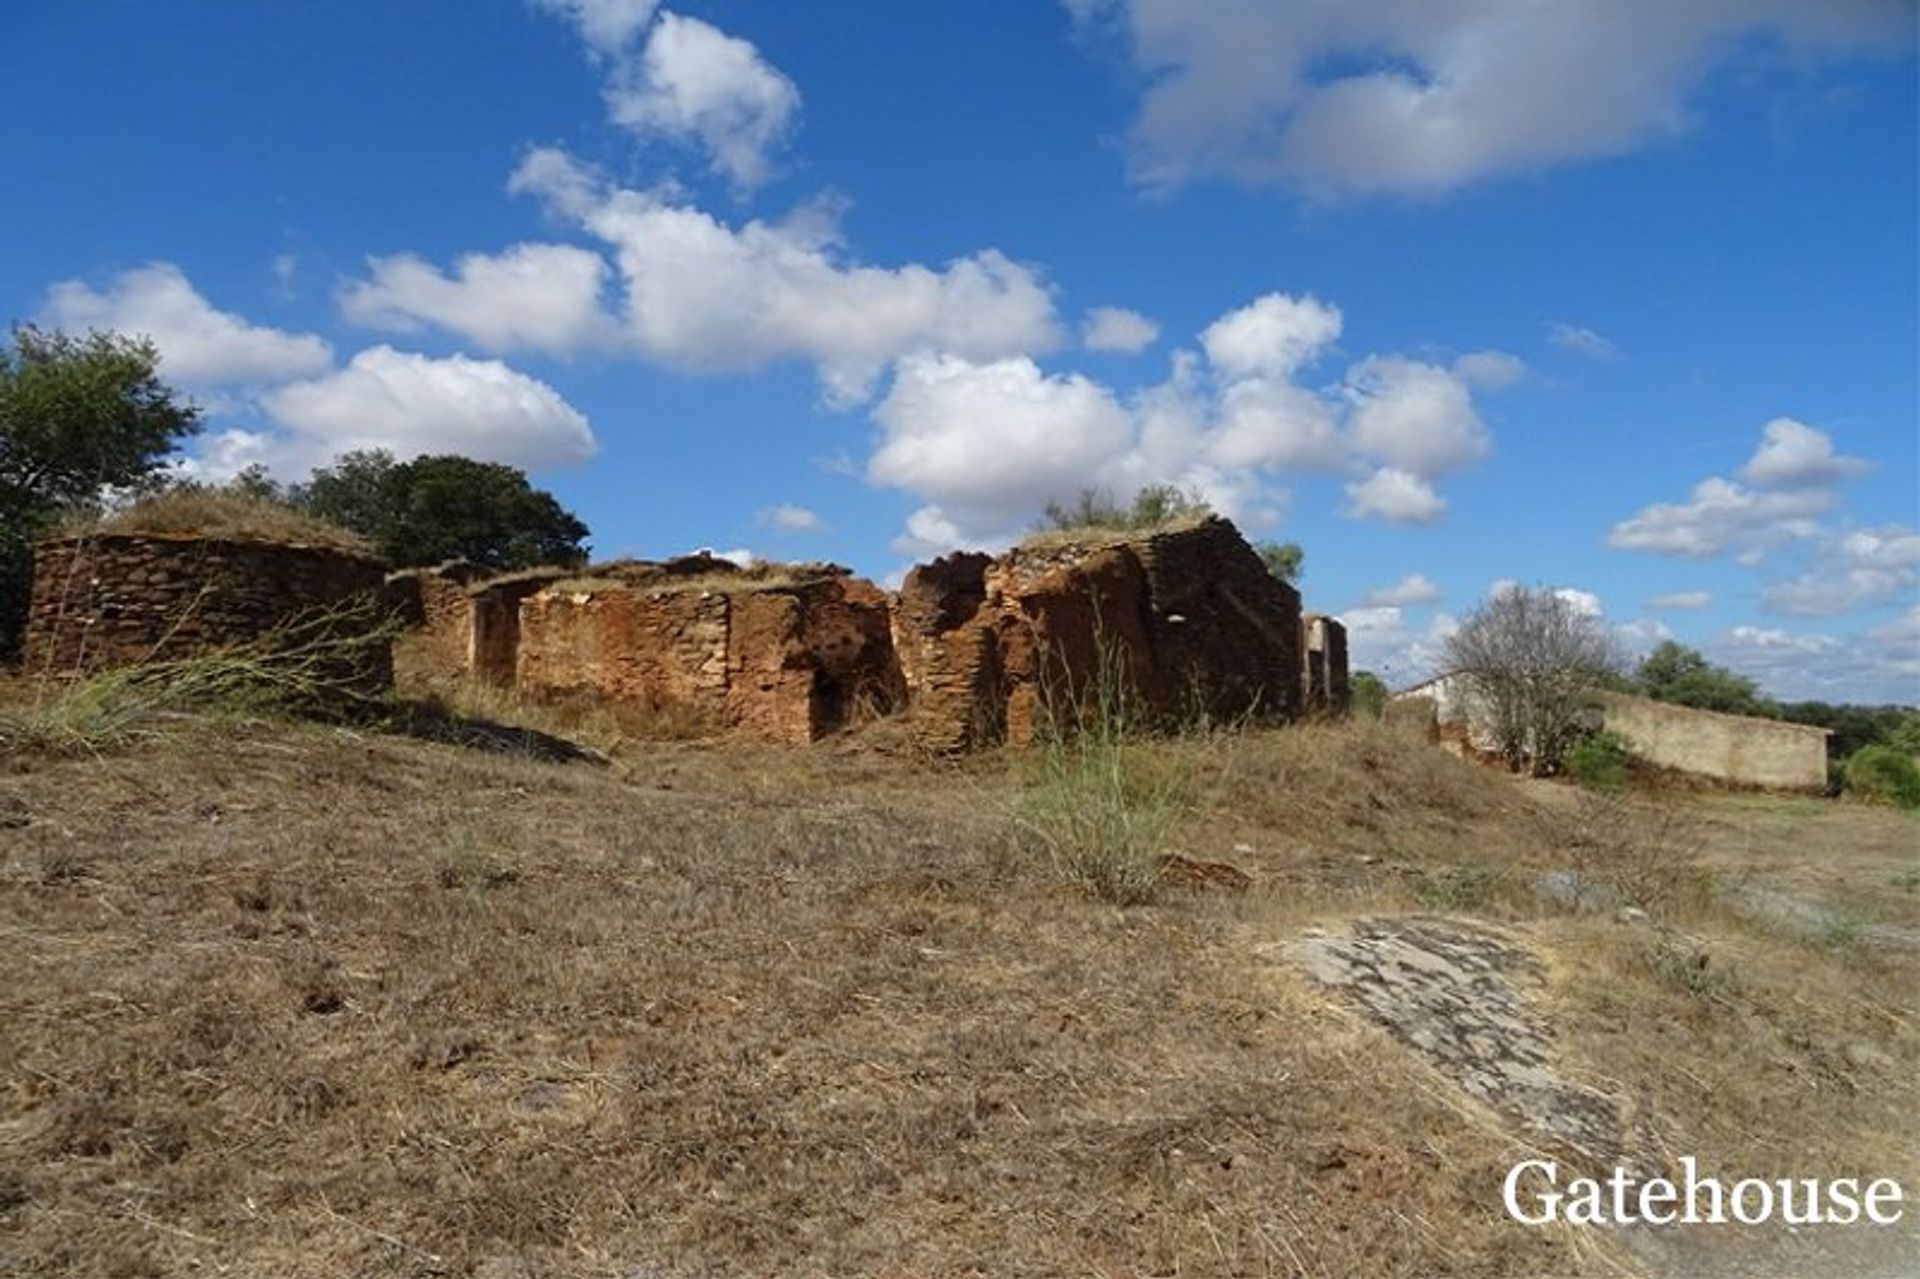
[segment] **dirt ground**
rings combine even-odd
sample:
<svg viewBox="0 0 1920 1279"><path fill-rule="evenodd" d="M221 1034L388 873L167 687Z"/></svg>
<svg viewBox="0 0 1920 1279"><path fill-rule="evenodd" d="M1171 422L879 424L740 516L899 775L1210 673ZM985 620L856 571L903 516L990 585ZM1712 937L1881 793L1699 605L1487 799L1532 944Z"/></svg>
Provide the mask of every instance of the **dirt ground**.
<svg viewBox="0 0 1920 1279"><path fill-rule="evenodd" d="M1532 957L1524 991L1561 1078L1610 1098L1651 1159L1690 1153L1731 1175L1891 1176L1920 1191L1916 954L1871 929L1920 924L1920 850L1911 816L1814 801L1704 796L1604 802L1483 771L1376 726L1307 727L1138 746L1128 763L1184 797L1170 852L1239 869L1123 910L1067 886L1024 832L1033 762L1013 753L942 765L915 758L882 731L809 749L625 742L607 763L562 763L365 731L231 719L177 724L161 739L93 759L0 759L0 1274L31 1276L1054 1276L1525 1276L1707 1273L1867 1274L1905 1241L1855 1233L1811 1254L1784 1236L1648 1243L1605 1230L1517 1226L1501 1213L1500 1180L1537 1140L1285 957L1301 934L1417 915L1493 932ZM1539 875L1559 869L1605 884L1621 905L1574 909L1539 892ZM1807 929L1746 907L1756 889L1846 915Z"/></svg>

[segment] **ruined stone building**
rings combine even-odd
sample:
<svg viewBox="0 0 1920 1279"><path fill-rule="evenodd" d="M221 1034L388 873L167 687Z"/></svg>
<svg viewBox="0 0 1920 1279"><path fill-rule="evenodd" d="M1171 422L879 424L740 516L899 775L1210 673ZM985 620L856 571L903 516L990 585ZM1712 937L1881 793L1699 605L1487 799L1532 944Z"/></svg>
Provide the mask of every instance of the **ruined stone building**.
<svg viewBox="0 0 1920 1279"><path fill-rule="evenodd" d="M913 737L928 750L946 753L999 742L1025 744L1055 726L1068 730L1099 703L1143 726L1285 720L1344 711L1348 692L1345 632L1333 618L1301 612L1298 591L1274 577L1229 521L1207 516L1148 531L1045 535L997 557L959 553L913 568L896 594L830 565L741 567L709 555L490 575L462 562L386 575L377 560L351 551L198 538L110 535L42 544L28 639L29 660L77 668L250 640L302 611L351 598L375 598L413 632L411 655L424 666L543 698L592 700L648 712L689 712L701 722L774 743L809 743L863 718L905 714Z"/></svg>
<svg viewBox="0 0 1920 1279"><path fill-rule="evenodd" d="M1138 534L1121 533L1017 548L996 559L980 554L956 554L913 569L904 580L894 611L893 641L911 701L915 734L930 750L949 751L994 741L1026 743L1046 727L1045 720L1122 688L1143 716L1161 720L1207 718L1220 723L1252 718L1282 721L1304 714L1307 699L1299 593L1271 573L1228 521L1210 517L1181 527Z"/></svg>
<svg viewBox="0 0 1920 1279"><path fill-rule="evenodd" d="M907 713L915 740L933 752L950 752L998 742L1029 743L1055 717L1081 715L1093 698L1117 698L1141 722L1283 720L1345 711L1348 685L1345 631L1332 617L1301 614L1298 592L1272 576L1229 521L1207 518L1153 531L1044 538L997 557L963 552L916 567L895 595L830 565L745 569L710 556L601 565L585 575L558 570L474 581L458 566L396 576L396 590L413 604L427 650L483 679L545 697L589 697L652 711L684 707L763 741L811 742L859 717Z"/></svg>

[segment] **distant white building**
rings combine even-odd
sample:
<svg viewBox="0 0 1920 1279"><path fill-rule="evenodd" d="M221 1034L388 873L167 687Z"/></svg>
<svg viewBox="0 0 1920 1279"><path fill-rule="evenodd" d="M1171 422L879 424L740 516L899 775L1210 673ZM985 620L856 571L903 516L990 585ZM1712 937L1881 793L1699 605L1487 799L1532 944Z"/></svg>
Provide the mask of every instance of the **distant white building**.
<svg viewBox="0 0 1920 1279"><path fill-rule="evenodd" d="M1826 787L1828 730L1777 720L1725 714L1597 689L1588 696L1589 726L1608 729L1626 739L1635 756L1653 765L1737 785L1779 790L1820 791ZM1499 757L1499 743L1460 672L1446 672L1390 695L1398 716L1421 719L1442 746L1464 756Z"/></svg>

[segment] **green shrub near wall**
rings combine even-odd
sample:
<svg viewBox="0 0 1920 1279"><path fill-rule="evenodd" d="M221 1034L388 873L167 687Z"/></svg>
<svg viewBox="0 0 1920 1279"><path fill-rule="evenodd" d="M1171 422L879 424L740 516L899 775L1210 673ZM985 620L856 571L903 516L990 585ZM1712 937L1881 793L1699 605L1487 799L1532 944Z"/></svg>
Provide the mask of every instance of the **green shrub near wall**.
<svg viewBox="0 0 1920 1279"><path fill-rule="evenodd" d="M1575 745L1566 755L1565 766L1567 773L1580 784L1594 790L1611 791L1619 790L1628 780L1632 754L1631 746L1627 739L1616 732L1601 730L1588 735Z"/></svg>
<svg viewBox="0 0 1920 1279"><path fill-rule="evenodd" d="M1877 744L1861 748L1847 759L1844 770L1844 786L1847 792L1872 802L1889 803L1905 809L1920 809L1920 769L1913 757L1890 746Z"/></svg>

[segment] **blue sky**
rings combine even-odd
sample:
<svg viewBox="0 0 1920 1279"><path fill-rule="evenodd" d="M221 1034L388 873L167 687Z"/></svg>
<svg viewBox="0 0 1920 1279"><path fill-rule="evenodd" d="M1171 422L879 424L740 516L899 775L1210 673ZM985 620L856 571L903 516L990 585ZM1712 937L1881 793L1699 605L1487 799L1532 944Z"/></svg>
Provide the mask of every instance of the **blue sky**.
<svg viewBox="0 0 1920 1279"><path fill-rule="evenodd" d="M292 479L346 447L462 452L523 465L591 523L597 553L665 554L700 546L841 561L880 579L953 546L1001 544L1030 526L1048 497L1163 480L1197 488L1252 535L1302 542L1309 604L1347 617L1360 661L1407 683L1429 664L1453 619L1504 580L1563 587L1638 647L1670 633L1791 697L1920 700L1920 505L1916 13L1910 0L1567 0L1559 5L1393 0L987 0L967 6L547 0L301 5L27 1L0 18L0 78L37 111L9 134L11 197L0 204L0 293L17 320L149 332L168 375L210 410L193 467L214 476L256 460Z"/></svg>

